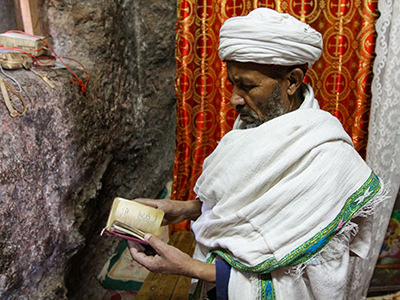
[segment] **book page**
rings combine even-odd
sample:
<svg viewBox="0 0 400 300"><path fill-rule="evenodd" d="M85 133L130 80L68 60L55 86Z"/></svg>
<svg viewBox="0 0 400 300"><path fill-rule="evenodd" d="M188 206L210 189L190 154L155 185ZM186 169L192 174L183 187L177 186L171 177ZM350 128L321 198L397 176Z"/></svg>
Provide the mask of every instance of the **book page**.
<svg viewBox="0 0 400 300"><path fill-rule="evenodd" d="M157 235L160 229L160 226L164 215L163 211L129 200L121 198L116 198L114 204L116 205L115 210L113 208L113 215L111 221L118 221L127 225L131 227L139 229L139 230Z"/></svg>
<svg viewBox="0 0 400 300"><path fill-rule="evenodd" d="M123 223L116 221L115 220L111 226L111 230L114 232L120 233L123 234L128 234L143 240L146 233L136 228L131 227Z"/></svg>

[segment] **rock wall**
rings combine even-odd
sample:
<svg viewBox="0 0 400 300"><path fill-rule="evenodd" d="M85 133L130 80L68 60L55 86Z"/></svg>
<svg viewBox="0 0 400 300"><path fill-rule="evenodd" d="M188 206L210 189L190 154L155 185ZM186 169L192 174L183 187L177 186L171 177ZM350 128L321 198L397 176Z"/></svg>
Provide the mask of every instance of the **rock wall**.
<svg viewBox="0 0 400 300"><path fill-rule="evenodd" d="M0 95L0 299L102 299L104 291L95 278L108 257L113 252L118 240L98 236L105 222L112 199L116 195L127 198L142 196L156 197L166 182L171 179L175 133L175 94L174 89L175 63L174 59L176 8L176 2L171 0L83 1L46 0L39 3L44 30L49 33L56 51L60 55L75 58L86 66L91 76L86 95L79 94L79 88L71 83L70 74L65 70L52 71L48 74L57 87L53 90L39 77L27 70L7 71L22 84L27 95L27 114L19 118L11 118ZM80 71L79 76L85 78L85 74Z"/></svg>
<svg viewBox="0 0 400 300"><path fill-rule="evenodd" d="M16 29L17 27L15 13L14 0L0 0L0 34L9 30Z"/></svg>

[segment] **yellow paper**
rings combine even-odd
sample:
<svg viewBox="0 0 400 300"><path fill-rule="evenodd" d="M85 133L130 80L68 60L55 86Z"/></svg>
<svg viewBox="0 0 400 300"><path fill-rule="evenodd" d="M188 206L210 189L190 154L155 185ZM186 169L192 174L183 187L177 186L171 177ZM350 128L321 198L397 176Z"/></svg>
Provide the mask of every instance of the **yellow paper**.
<svg viewBox="0 0 400 300"><path fill-rule="evenodd" d="M164 212L158 209L148 206L129 200L122 198L118 197L114 199L110 215L107 222L106 229L111 231L111 227L114 221L128 225L130 227L137 229L146 233L151 233L157 236L160 232L160 227L164 216Z"/></svg>

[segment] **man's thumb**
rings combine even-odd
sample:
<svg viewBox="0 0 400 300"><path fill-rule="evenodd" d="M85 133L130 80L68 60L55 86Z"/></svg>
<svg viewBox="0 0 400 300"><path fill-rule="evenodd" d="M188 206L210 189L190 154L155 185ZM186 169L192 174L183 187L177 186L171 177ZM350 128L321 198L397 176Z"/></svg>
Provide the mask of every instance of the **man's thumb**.
<svg viewBox="0 0 400 300"><path fill-rule="evenodd" d="M148 233L144 236L145 242L146 240L149 244L151 246L159 253L160 250L162 250L163 242L157 237L149 233Z"/></svg>

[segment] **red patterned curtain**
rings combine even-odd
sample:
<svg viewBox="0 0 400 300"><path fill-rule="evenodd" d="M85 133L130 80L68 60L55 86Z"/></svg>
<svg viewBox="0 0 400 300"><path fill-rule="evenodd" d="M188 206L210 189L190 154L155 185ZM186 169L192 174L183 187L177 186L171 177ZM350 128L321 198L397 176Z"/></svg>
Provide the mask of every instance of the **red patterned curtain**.
<svg viewBox="0 0 400 300"><path fill-rule="evenodd" d="M175 85L177 96L177 127L173 190L172 198L183 200L194 199L193 187L202 170L202 164L205 157L211 153L221 138L232 128L236 115L229 103L231 88L226 79L226 65L218 58L219 29L226 19L233 16L245 15L257 7L266 7L288 13L309 24L323 35L324 47L322 57L307 73L305 81L311 84L322 109L328 111L339 118L348 134L352 137L356 149L364 158L366 150L370 100L371 96L370 89L372 78L372 61L374 57L375 23L378 16L377 7L377 0L226 0L178 0L178 9L176 49L176 57L177 71ZM175 230L188 229L188 222L174 227Z"/></svg>

